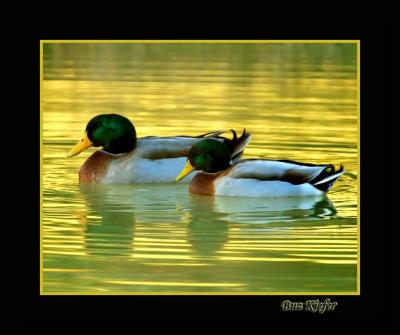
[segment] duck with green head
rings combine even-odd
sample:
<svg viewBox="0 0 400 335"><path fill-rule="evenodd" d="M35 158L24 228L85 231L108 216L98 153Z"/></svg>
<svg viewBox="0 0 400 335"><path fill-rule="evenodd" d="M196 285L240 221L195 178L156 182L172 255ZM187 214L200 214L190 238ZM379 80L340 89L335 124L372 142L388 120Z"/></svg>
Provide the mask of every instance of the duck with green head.
<svg viewBox="0 0 400 335"><path fill-rule="evenodd" d="M329 191L336 180L344 173L343 166L336 170L332 164L319 165L285 160L249 159L232 162L229 156L229 149L225 144L213 139L202 139L194 144L189 151L185 167L177 177L175 181L179 181L193 171L199 171L190 182L189 191L195 194L230 196L267 197L312 196L320 196Z"/></svg>
<svg viewBox="0 0 400 335"><path fill-rule="evenodd" d="M125 117L117 114L102 114L94 117L88 122L82 139L69 152L68 157L72 157L91 147L100 147L84 163L79 172L79 179L81 183L173 183L191 147L199 141L205 138L212 138L225 144L231 151L232 160L239 160L245 147L250 142L250 134L244 132L241 137L236 137L236 132L232 131L233 139L221 136L226 131L216 131L196 136L176 136L164 137L152 136L137 138L135 128L131 121ZM193 175L189 175L183 181L190 181Z"/></svg>

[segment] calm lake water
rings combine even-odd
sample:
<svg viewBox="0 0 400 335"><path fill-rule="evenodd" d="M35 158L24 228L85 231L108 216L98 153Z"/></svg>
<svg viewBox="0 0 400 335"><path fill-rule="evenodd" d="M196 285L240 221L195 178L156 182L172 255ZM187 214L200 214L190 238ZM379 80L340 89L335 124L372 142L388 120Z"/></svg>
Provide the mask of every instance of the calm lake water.
<svg viewBox="0 0 400 335"><path fill-rule="evenodd" d="M44 44L42 100L43 122L43 205L42 237L43 245L43 292L97 293L174 292L265 292L356 292L357 286L357 88L356 44L148 44ZM117 113L125 115L134 122L139 137L151 135L196 135L214 130L246 127L254 136L243 158L264 157L274 159L288 159L314 163L342 163L347 171L337 182L326 198L260 199L189 195L187 184L149 185L98 185L81 187L78 182L78 171L83 162L95 149L90 149L74 158L66 158L68 151L81 137L89 118L102 113Z"/></svg>

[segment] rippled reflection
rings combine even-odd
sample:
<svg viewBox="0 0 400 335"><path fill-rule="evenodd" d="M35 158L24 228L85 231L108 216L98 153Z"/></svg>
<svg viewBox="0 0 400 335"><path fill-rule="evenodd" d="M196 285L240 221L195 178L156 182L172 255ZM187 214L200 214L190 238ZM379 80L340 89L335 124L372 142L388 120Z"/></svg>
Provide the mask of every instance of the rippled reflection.
<svg viewBox="0 0 400 335"><path fill-rule="evenodd" d="M146 45L142 44L100 45L68 45L52 44L44 47L43 120L43 196L44 292L284 292L290 291L311 292L331 291L352 292L356 290L357 234L357 91L355 57L355 46L332 44L318 45L262 44L252 45ZM99 113L123 113L134 122L139 136L156 135L196 134L218 129L247 127L254 135L244 157L263 157L321 163L342 163L346 170L327 197L316 198L260 199L228 197L208 197L188 194L187 185L78 185L78 169L92 151L85 152L73 159L66 159L66 154L82 133L88 119Z"/></svg>

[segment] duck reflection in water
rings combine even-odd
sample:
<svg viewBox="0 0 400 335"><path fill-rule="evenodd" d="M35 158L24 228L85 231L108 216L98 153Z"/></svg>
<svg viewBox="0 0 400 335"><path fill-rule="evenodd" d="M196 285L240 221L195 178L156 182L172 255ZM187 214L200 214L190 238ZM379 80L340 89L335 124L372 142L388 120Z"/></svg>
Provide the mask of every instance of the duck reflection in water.
<svg viewBox="0 0 400 335"><path fill-rule="evenodd" d="M185 189L178 185L124 184L115 184L111 185L101 184L83 184L79 186L83 199L87 206L87 212L83 220L86 224L85 229L85 246L91 254L106 255L125 255L130 256L134 253L135 242L134 238L135 232L143 239L153 239L153 234L148 234L142 229L163 229L168 230L168 226L159 224L179 224L182 220L184 212L189 207Z"/></svg>
<svg viewBox="0 0 400 335"><path fill-rule="evenodd" d="M290 222L298 222L304 220L319 220L334 217L337 212L331 201L325 196L314 198L283 198L275 199L267 198L217 197L213 197L191 194L190 199L191 212L187 220L188 225L187 234L187 239L196 255L209 256L217 254L229 240L229 236L230 226L235 225L239 230L242 224L254 224L277 223L280 230L286 226L291 227ZM257 235L257 230L252 232Z"/></svg>
<svg viewBox="0 0 400 335"><path fill-rule="evenodd" d="M302 219L313 220L320 220L326 218L333 217L337 212L333 204L326 195L318 197L298 197L276 198L221 197L215 197L215 211L227 214L224 219L231 222L242 223L277 223L279 222L284 224Z"/></svg>
<svg viewBox="0 0 400 335"><path fill-rule="evenodd" d="M85 242L86 250L92 254L107 256L124 255L128 256L133 254L135 244L134 237L140 237L153 238L154 234L145 235L146 229L157 228L157 239L177 238L172 231L182 228L181 222L185 222L184 234L194 256L203 256L208 258L220 252L229 240L230 226L235 225L239 230L242 224L273 223L278 223L281 230L283 225L289 227L292 222L298 222L304 220L319 220L332 217L337 213L331 201L325 196L314 198L282 198L276 199L232 197L211 197L193 194L188 195L186 185L149 185L81 185L80 189L88 208L88 212L86 216ZM252 233L257 234L257 230Z"/></svg>
<svg viewBox="0 0 400 335"><path fill-rule="evenodd" d="M215 199L216 198L198 195L189 195L191 212L188 216L187 225L187 241L192 246L192 250L195 255L206 256L214 255L219 251L223 249L224 245L228 242L229 236L229 222L225 219L226 213L215 211Z"/></svg>
<svg viewBox="0 0 400 335"><path fill-rule="evenodd" d="M110 192L110 189L99 187L93 187L93 185L80 185L80 191L84 198L87 208L87 213L84 219L85 226L84 235L85 248L89 254L101 256L129 256L133 250L135 218L135 212L132 207L118 201L119 197L117 193Z"/></svg>

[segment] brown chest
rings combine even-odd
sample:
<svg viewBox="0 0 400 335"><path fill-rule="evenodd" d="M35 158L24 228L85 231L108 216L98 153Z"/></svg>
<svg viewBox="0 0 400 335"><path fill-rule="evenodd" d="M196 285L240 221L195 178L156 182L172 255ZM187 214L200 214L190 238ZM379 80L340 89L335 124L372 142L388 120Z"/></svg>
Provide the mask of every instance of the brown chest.
<svg viewBox="0 0 400 335"><path fill-rule="evenodd" d="M96 183L100 182L107 172L108 167L110 163L114 158L113 156L102 151L96 151L87 159L80 169L79 174L79 183Z"/></svg>
<svg viewBox="0 0 400 335"><path fill-rule="evenodd" d="M198 172L194 177L190 183L189 188L190 193L205 195L214 195L215 193L215 182L218 177L219 177L220 173L212 173Z"/></svg>

